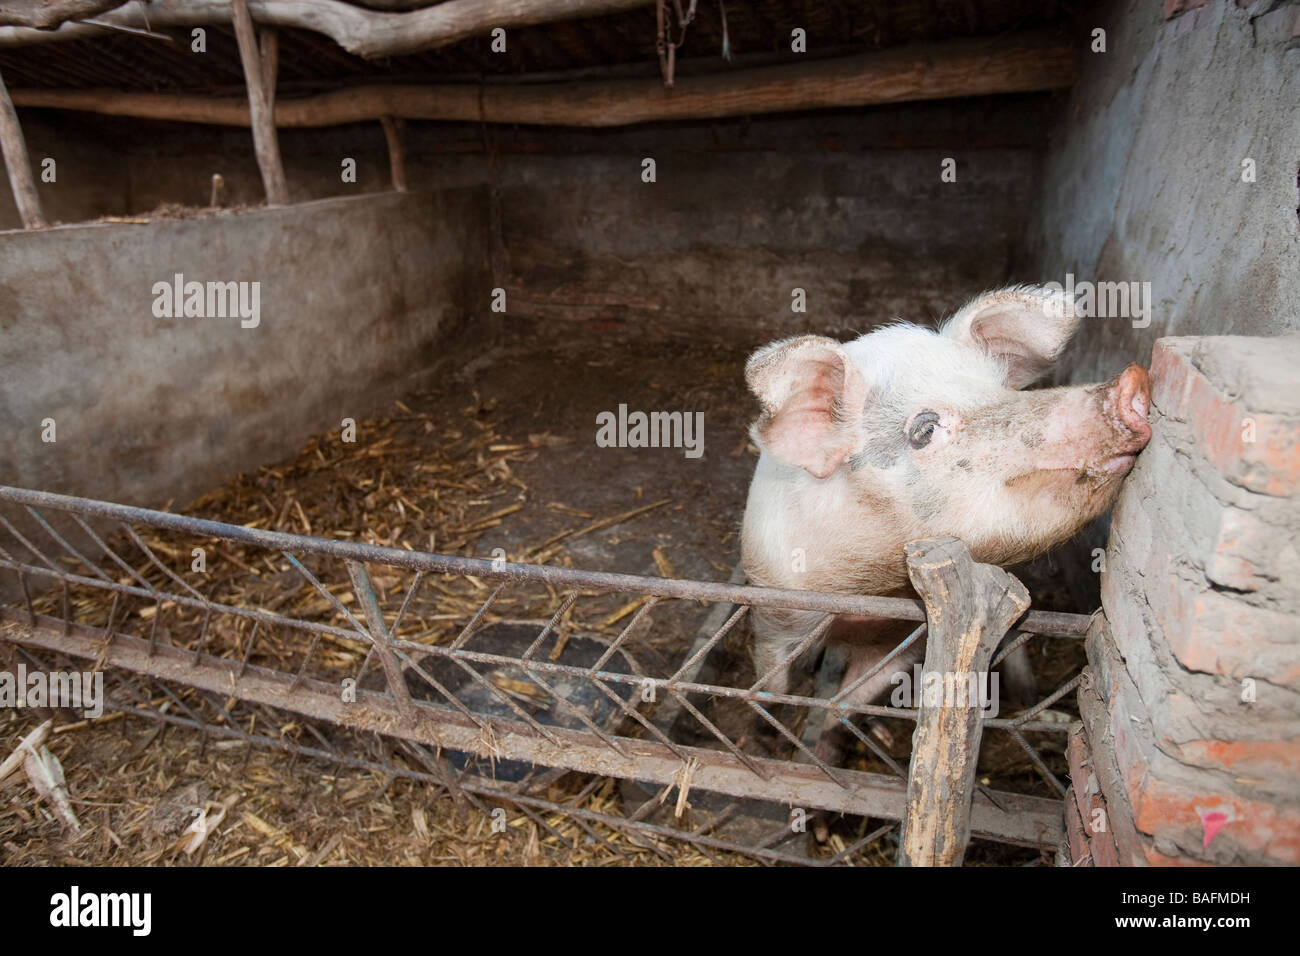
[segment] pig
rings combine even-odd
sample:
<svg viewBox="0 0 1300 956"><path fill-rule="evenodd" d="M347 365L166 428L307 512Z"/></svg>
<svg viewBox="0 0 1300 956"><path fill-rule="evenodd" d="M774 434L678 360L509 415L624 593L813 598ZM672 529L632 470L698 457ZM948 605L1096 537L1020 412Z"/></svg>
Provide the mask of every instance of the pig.
<svg viewBox="0 0 1300 956"><path fill-rule="evenodd" d="M1024 390L1049 371L1077 328L1078 316L1066 294L1023 284L978 296L936 330L901 322L876 329L848 343L815 334L785 339L761 348L746 362L745 379L762 406L750 433L760 452L742 524L742 562L751 584L862 595L911 595L903 546L914 539L954 536L965 542L975 560L1004 566L1031 559L1064 541L1110 507L1137 454L1148 442L1149 380L1145 369L1133 364L1105 384ZM791 662L781 663L823 619L820 613L754 607L751 623L755 669L766 690L781 694L789 689ZM864 673L916 625L877 619L858 619L838 631L850 640L844 686ZM923 659L924 643L918 640L846 699L850 706L875 702L891 689L891 675ZM823 744L818 756L839 759L834 744Z"/></svg>

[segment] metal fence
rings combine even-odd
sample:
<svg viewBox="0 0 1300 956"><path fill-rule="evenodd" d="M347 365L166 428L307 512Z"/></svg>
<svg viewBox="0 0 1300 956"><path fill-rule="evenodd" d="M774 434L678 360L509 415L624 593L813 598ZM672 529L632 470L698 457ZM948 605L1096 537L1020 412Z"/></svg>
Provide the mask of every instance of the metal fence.
<svg viewBox="0 0 1300 956"><path fill-rule="evenodd" d="M844 863L897 828L905 803L906 767L856 724L860 716L916 721L916 711L846 702L851 686L812 697L763 689L772 672L748 684L708 679L729 635L735 640L750 607L769 606L835 614L870 615L920 622L910 636L856 683L867 680L925 632L920 601L773 589L466 558L265 530L29 490L0 487L0 568L9 570L15 600L0 608L1 635L39 665L55 655L93 661L108 672L112 708L317 760L423 781L465 802L509 804L553 833L543 816L562 812L594 837L599 827L748 855L764 861L822 865ZM1078 685L1078 675L1015 717L988 718L985 728L1012 736L1058 799L978 787L971 809L971 836L1055 852L1060 842L1064 788L1025 733L1065 734L1066 726L1039 715ZM810 856L788 808L844 813L887 822L827 857ZM639 665L636 650L673 604L705 617L691 649L662 674ZM880 759L884 774L829 766L818 757L810 728L838 724ZM998 659L1035 634L1080 639L1089 626L1086 616L1030 611ZM610 594L629 598L608 635L577 633L568 621L583 604ZM249 714L296 713L305 729L296 739L245 730L232 702ZM624 781L622 816L582 808L582 797L611 777ZM754 753L738 730L746 720L775 738L790 759ZM543 795L557 776L570 771L592 776L574 798L558 802ZM548 612L531 624L510 624L509 603L517 591ZM487 592L474 611L444 612L458 583ZM237 566L241 576L213 583L196 561ZM664 798L674 790L700 807L683 821ZM804 652L815 636L790 652L788 662ZM185 701L173 687L194 688Z"/></svg>

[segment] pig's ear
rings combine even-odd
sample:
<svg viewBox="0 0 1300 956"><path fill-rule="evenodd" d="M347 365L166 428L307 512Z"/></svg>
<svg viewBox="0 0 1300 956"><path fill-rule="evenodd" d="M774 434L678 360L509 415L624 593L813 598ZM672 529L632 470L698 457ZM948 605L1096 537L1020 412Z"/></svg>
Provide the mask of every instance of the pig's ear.
<svg viewBox="0 0 1300 956"><path fill-rule="evenodd" d="M866 380L838 341L826 337L809 335L774 343L753 354L746 365L746 382L762 403L763 411L753 430L754 437L781 460L804 469L820 479L830 475L855 452L861 441L863 407L867 396Z"/></svg>
<svg viewBox="0 0 1300 956"><path fill-rule="evenodd" d="M943 331L945 335L975 347L1003 361L1007 369L1005 385L1018 389L1027 386L1049 370L1074 333L1079 319L1073 304L1064 292L1036 286L1018 286L983 295L969 302L945 324Z"/></svg>

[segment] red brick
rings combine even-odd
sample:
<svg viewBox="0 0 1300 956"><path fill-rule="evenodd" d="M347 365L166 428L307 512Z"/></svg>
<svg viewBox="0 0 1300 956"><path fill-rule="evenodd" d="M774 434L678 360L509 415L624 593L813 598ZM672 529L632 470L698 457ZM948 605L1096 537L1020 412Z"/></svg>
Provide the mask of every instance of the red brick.
<svg viewBox="0 0 1300 956"><path fill-rule="evenodd" d="M1300 780L1300 736L1283 740L1261 741L1237 740L1191 740L1180 743L1179 749L1186 760L1200 766L1214 766L1236 775L1240 782L1250 782L1261 774L1293 781Z"/></svg>
<svg viewBox="0 0 1300 956"><path fill-rule="evenodd" d="M1071 791L1077 816L1087 842L1092 865L1110 867L1120 866L1110 821L1109 810L1101 793L1098 778L1093 769L1090 744L1083 723L1075 723L1071 729L1067 749L1067 756L1072 784ZM1104 829L1097 830L1098 820Z"/></svg>
<svg viewBox="0 0 1300 956"><path fill-rule="evenodd" d="M1300 808L1226 792L1228 784L1207 771L1192 770L1159 753L1151 744L1151 726L1144 712L1136 712L1126 695L1116 694L1109 702L1109 727L1114 745L1114 758L1125 786L1134 825L1143 834L1173 838L1190 853L1213 862L1278 862L1300 865ZM1230 819L1207 848L1201 844L1205 830L1201 812L1222 809Z"/></svg>
<svg viewBox="0 0 1300 956"><path fill-rule="evenodd" d="M1129 781L1129 794L1138 831L1152 835L1175 834L1204 854L1208 862L1218 862L1225 853L1235 857L1230 862L1262 862L1270 860L1291 865L1300 864L1300 809L1251 800L1194 785L1167 783L1148 773ZM1205 832L1202 812L1224 811L1229 819L1207 848L1200 850Z"/></svg>
<svg viewBox="0 0 1300 956"><path fill-rule="evenodd" d="M1300 420L1286 415L1255 412L1232 400L1195 368L1191 357L1173 340L1158 340L1153 349L1151 371L1153 403L1163 414L1188 423L1198 452L1227 479L1252 491L1277 496L1288 495L1300 490ZM1253 441L1246 441L1246 419L1252 420L1254 425Z"/></svg>
<svg viewBox="0 0 1300 956"><path fill-rule="evenodd" d="M1300 690L1300 617L1250 605L1221 593L1200 588L1170 573L1161 579L1148 577L1148 598L1152 611L1175 658L1188 669L1237 679L1252 678Z"/></svg>
<svg viewBox="0 0 1300 956"><path fill-rule="evenodd" d="M1116 851L1117 863L1124 866L1147 866L1144 844L1133 823L1131 810L1128 806L1125 783L1120 774L1116 759L1106 706L1095 686L1091 668L1084 668L1084 678L1078 691L1078 701L1089 744L1092 770L1096 775L1099 793L1107 808L1110 833Z"/></svg>
<svg viewBox="0 0 1300 956"><path fill-rule="evenodd" d="M1069 854L1072 865L1092 865L1088 842L1074 794L1072 789L1067 791L1065 802L1065 827Z"/></svg>
<svg viewBox="0 0 1300 956"><path fill-rule="evenodd" d="M1237 508L1226 508L1218 521L1218 533L1206 558L1205 571L1208 578L1220 585L1241 591L1255 591L1269 566L1260 567L1261 558L1266 561L1273 557L1285 540L1276 527L1269 527L1252 515Z"/></svg>
<svg viewBox="0 0 1300 956"><path fill-rule="evenodd" d="M1086 644L1093 683L1105 702L1123 695L1128 711L1149 719L1151 744L1182 763L1222 771L1251 790L1282 795L1294 792L1300 775L1300 725L1294 694L1262 685L1256 702L1242 702L1240 681L1188 673L1180 669L1167 650L1151 647L1149 633L1129 620L1122 626L1100 614L1089 631ZM1121 658L1121 630L1129 651ZM1173 684L1170 673L1182 683Z"/></svg>

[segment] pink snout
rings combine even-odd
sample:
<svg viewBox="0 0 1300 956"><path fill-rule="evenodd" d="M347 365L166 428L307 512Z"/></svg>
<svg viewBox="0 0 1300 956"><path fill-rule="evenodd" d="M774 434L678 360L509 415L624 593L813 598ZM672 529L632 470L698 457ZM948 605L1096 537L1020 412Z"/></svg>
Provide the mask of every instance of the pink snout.
<svg viewBox="0 0 1300 956"><path fill-rule="evenodd" d="M1105 463L1104 470L1114 472L1126 472L1132 465L1136 454L1146 446L1152 434L1147 418L1150 406L1150 380L1146 368L1131 364L1112 381L1105 397L1105 407L1116 427L1114 456Z"/></svg>
<svg viewBox="0 0 1300 956"><path fill-rule="evenodd" d="M1119 420L1131 431L1138 442L1136 451L1144 447L1151 437L1151 430L1147 420L1150 403L1150 379L1146 369L1135 364L1127 367L1117 378L1111 389L1111 397Z"/></svg>

